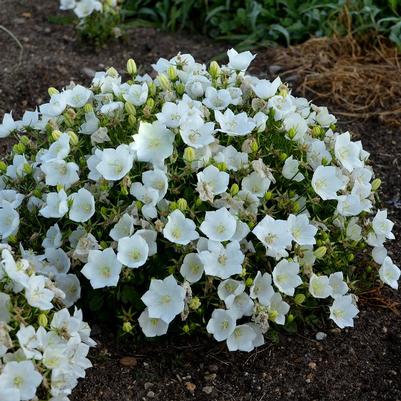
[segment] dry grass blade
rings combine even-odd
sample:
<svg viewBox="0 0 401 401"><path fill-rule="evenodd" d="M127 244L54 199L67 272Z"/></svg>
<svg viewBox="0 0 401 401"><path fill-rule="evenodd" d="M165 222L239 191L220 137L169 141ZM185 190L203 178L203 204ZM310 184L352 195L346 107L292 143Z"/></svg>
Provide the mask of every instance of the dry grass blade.
<svg viewBox="0 0 401 401"><path fill-rule="evenodd" d="M17 67L19 67L21 65L23 54L24 49L23 46L19 40L12 32L2 25L0 25L0 30L2 30L12 38L17 44L20 49L19 58Z"/></svg>
<svg viewBox="0 0 401 401"><path fill-rule="evenodd" d="M361 118L378 117L387 123L401 125L401 107L399 99L401 98L401 56L395 47L382 38L375 38L371 41L357 42L353 37L349 36L344 38L320 38L312 39L300 45L289 48L286 52L278 53L275 62L285 67L284 76L297 76L298 81L297 86L299 92L303 95L309 93L322 100L328 101L336 107L335 113L341 115Z"/></svg>

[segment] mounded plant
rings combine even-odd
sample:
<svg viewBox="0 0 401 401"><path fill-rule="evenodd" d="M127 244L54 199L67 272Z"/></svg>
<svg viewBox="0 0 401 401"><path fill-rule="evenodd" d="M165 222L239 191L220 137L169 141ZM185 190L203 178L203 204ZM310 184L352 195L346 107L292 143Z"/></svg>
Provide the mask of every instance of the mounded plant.
<svg viewBox="0 0 401 401"><path fill-rule="evenodd" d="M336 120L325 107L317 107L303 98L295 98L278 77L272 82L245 73L254 56L250 52L238 53L232 49L228 52L229 64L221 66L214 62L207 66L197 63L190 54L180 54L170 60L160 59L153 67L158 76L138 75L135 61L129 60L127 66L129 79L126 83L114 68L96 74L89 88L73 84L61 91L49 88L50 100L35 111L26 112L21 121L14 121L11 114L6 114L0 127L0 136L13 138L14 146L1 164L0 233L3 242L14 246L16 258L23 258L29 265L28 275L38 274L56 282L69 279L75 285L59 284L70 306L78 301L80 291L78 277L82 285L83 305L110 319L118 317L125 333L138 333L139 327L148 338L165 334L170 326L183 332L207 331L218 341L226 341L229 350L250 351L283 326L291 332L301 323L319 327L327 317L341 328L353 326L357 311L358 293L374 286L378 278L397 289L400 271L393 263L384 246L385 241L394 238L386 210L377 210L377 191L381 183L374 175L360 141L354 142L349 132L340 133L335 126Z"/></svg>

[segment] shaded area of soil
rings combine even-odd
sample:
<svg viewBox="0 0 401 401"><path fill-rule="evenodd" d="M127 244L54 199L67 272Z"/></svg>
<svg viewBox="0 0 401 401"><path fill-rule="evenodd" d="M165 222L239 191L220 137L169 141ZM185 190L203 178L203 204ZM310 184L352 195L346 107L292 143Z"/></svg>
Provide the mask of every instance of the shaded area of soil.
<svg viewBox="0 0 401 401"><path fill-rule="evenodd" d="M72 401L126 401L147 399L182 400L241 400L264 401L268 400L365 401L401 401L401 319L377 299L372 298L364 303L355 329L339 332L330 326L323 329L329 336L319 343L311 332L293 336L281 336L279 344L269 344L250 354L228 353L224 346L208 340L183 337L162 339L157 342L118 345L112 335L99 332L94 335L99 344L92 354L94 368L88 371L88 378L80 382L72 397ZM112 65L122 71L128 58L133 57L139 65L148 65L161 57L171 57L179 51L192 53L198 60L206 62L226 49L227 45L213 42L202 37L161 33L153 29L133 30L123 42L114 42L99 51L77 42L72 27L50 24L47 16L60 14L57 10L58 2L51 0L1 0L0 23L15 34L24 46L22 62L18 67L19 48L8 35L0 30L0 115L12 109L18 116L27 108L33 108L46 99L48 86L62 87L72 81L88 83L93 72ZM396 262L401 265L401 247L399 241L401 234L401 143L398 130L387 127L376 121L343 121L340 125L362 139L365 148L372 153L371 157L376 173L383 181L383 206L389 209L392 220L396 222L395 233L398 240L393 242L390 252ZM268 74L275 51L260 51L251 71L257 74ZM382 298L401 303L400 292L385 289Z"/></svg>

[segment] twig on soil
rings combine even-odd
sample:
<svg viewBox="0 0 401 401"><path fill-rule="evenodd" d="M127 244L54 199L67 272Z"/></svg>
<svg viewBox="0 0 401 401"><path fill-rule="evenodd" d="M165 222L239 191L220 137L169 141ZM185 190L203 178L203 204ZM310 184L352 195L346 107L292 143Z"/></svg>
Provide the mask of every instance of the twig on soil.
<svg viewBox="0 0 401 401"><path fill-rule="evenodd" d="M17 44L20 49L19 58L17 66L17 68L19 68L21 64L23 55L24 48L22 44L19 40L12 32L2 25L0 25L0 29L2 30L10 36Z"/></svg>

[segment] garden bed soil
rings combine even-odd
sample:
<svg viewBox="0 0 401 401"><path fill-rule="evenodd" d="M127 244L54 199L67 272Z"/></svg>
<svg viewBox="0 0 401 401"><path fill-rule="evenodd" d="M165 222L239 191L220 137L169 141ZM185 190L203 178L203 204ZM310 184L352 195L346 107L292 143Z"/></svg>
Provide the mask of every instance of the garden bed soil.
<svg viewBox="0 0 401 401"><path fill-rule="evenodd" d="M164 338L156 342L137 343L126 338L119 342L109 330L103 330L95 325L94 336L98 343L97 348L91 352L94 368L89 370L71 397L72 401L192 400L251 401L281 400L352 401L401 401L401 342L400 293L387 288L364 297L355 329L337 330L329 325L322 330L328 335L323 341L317 341L313 332L302 332L296 335L281 334L279 344L270 343L249 354L227 352L224 344L218 344L207 339L182 336ZM10 36L0 29L0 115L13 109L18 117L26 108L33 108L46 99L48 86L62 87L72 81L88 84L94 71L113 66L123 72L127 58L133 57L139 66L148 66L160 57L171 57L179 51L190 52L199 60L206 62L225 51L228 45L193 35L164 33L151 28L131 30L124 41L110 43L106 47L97 50L79 42L72 27L48 23L48 17L59 14L56 0L1 0L0 23L19 39L24 49L19 63L19 48ZM401 143L398 129L390 128L378 121L341 120L342 128L351 130L371 154L371 159L376 173L383 181L382 191L383 207L389 209L390 218L396 222L395 233L396 239L389 252L397 264L401 266L401 248L399 240L401 233ZM275 53L287 50L260 50L251 71L259 75L268 75L273 69Z"/></svg>

